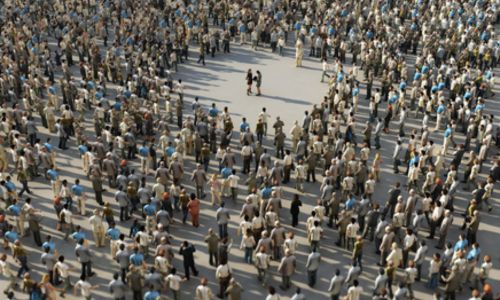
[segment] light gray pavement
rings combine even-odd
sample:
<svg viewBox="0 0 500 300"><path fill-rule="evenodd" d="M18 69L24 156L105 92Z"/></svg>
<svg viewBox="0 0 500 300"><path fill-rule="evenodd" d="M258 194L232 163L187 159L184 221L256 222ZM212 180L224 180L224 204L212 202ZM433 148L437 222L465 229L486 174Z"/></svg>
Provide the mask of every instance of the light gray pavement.
<svg viewBox="0 0 500 300"><path fill-rule="evenodd" d="M294 120L302 120L304 110L310 110L313 103L319 103L327 90L327 84L320 83L321 67L319 61L306 59L302 68L295 68L294 49L289 49L284 58L265 50L255 52L246 47L232 46L232 52L228 55L219 54L214 58L207 57L205 68L197 64L194 52L188 63L180 66L175 78L181 78L185 84L186 112L191 112L191 102L197 95L204 107L216 103L219 109L228 106L236 128L239 124L242 116L246 116L253 129L259 112L265 106L273 121L277 115L285 122L285 133L289 132ZM308 287L304 265L309 249L306 238L305 221L315 203L319 188L318 184L306 184L306 193L301 198L304 204L301 211L300 225L293 230L299 238L300 246L297 254L298 262L297 274L292 277L293 285L302 288L308 299L327 299L329 281L337 267L345 275L350 264L350 252L333 245L337 238L337 231L327 228L321 248L323 262L319 269L318 282L314 289ZM185 238L196 245L197 251L195 255L200 276L208 276L213 293L219 292L215 279L215 268L208 265L207 250L202 238L210 227L216 228L215 210L205 199L201 208L201 226L196 228L178 223L179 212L175 216L177 221L171 228L175 250ZM234 245L230 253L230 265L236 280L242 284L245 290L243 299L264 299L268 292L256 281L256 268L243 262L243 252L237 247L241 240L236 235L236 229L240 221L239 216L245 187L241 186L238 204L226 201L233 214L229 234L234 240ZM74 241L64 242L62 233L55 230L56 218L52 205L50 185L43 179L39 178L31 184L35 208L43 209L43 238L48 234L54 235L58 251L68 258L75 270L71 272L72 282L76 281L80 267L74 254ZM483 253L492 255L495 269L491 273L491 279L496 292L500 286L500 273L496 267L499 263L498 245L500 241L498 207L499 194L496 190L493 196L494 209L492 213L483 213L478 239ZM96 207L90 183L82 173L80 157L72 139L69 143L72 149L62 152L57 150L57 164L61 173L61 178L73 182L75 178L80 178L89 196L88 211ZM383 159L381 182L377 185L374 200L382 204L385 200L389 187L397 181L406 182L405 176L393 174L391 156L397 133L393 130L389 135L383 135L381 152ZM95 254L94 267L97 276L90 279L90 283L100 285L95 292L95 299L111 299L106 287L114 271L118 270L117 264L111 260L109 247L98 249L90 242ZM378 257L374 253L374 243L365 242L363 262L364 266L361 283L365 291L362 299L369 299L376 274ZM248 68L261 71L263 75L262 97L246 96L245 74ZM41 250L35 246L31 237L24 237L23 242L30 254L29 261L34 279L39 279L44 267L39 261ZM456 240L462 220L460 214L470 196L460 189L457 195L454 225L449 234L449 239ZM426 288L428 263L423 266L423 282L415 284L416 299L430 299L431 291ZM288 211L291 197L296 190L286 187L285 191L282 223L288 227L291 222ZM199 283L198 278L194 277L190 281L182 284L182 299L194 299L194 289ZM367 104L362 91L358 121L358 130L367 118ZM496 115L500 114L500 103L496 98L487 102L486 111ZM75 223L81 225L91 240L92 236L87 219L77 216ZM272 262L273 279L269 282L277 288L282 280L276 273L277 262ZM112 191L105 192L105 201L110 201L116 212L118 208L112 197ZM179 270L183 270L181 257L177 255L173 263ZM117 225L123 233L127 234L130 221ZM432 138L437 144L442 144L442 133L432 134ZM412 113L408 127L420 126L420 120L415 120ZM86 122L86 133L93 138L93 124ZM195 164L190 156L186 162L188 175ZM470 293L467 287L457 298L468 299ZM294 288L285 292L278 290L282 296L291 297ZM16 293L17 299L28 299L26 294ZM434 253L436 240L430 243L430 253ZM183 183L193 190L186 174ZM272 140L269 136L264 144L272 148ZM213 159L209 173L216 172L215 163ZM483 173L490 169L490 163L483 166ZM4 286L7 282L1 277L0 286ZM497 154L499 149L493 148L490 154ZM68 294L65 299L79 299ZM148 184L154 179L149 175ZM10 261L16 269L17 264ZM48 132L41 132L45 137ZM458 142L463 137L458 135Z"/></svg>

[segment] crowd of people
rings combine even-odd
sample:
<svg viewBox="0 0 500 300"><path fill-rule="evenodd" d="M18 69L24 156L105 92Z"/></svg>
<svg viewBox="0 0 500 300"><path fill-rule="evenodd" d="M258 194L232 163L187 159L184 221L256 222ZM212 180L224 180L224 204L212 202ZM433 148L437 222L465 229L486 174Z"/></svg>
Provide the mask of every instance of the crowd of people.
<svg viewBox="0 0 500 300"><path fill-rule="evenodd" d="M30 299L59 299L69 292L94 300L99 286L94 284L96 260L109 244L109 258L105 268L114 270L105 291L113 299L248 299L257 293L267 300L316 298L293 283L296 272L305 272L310 290L318 284L318 269L330 269L329 288L320 292L334 299L417 299L417 292L434 299L455 299L459 292L471 299L497 299L498 283L490 278L496 253L483 253L480 244L482 215L495 213L494 188L500 178L500 132L497 118L489 109L495 99L495 68L500 57L500 45L495 31L498 25L498 1L361 0L357 1L269 0L154 0L126 1L0 0L0 147L1 197L0 235L3 240L0 270L6 300L28 294ZM303 65L304 55L321 67L321 82L326 80L325 97L306 110L303 118L289 125L263 108L254 125L246 115L238 125L228 106L222 108L199 97L186 97L182 66L198 56L198 62L209 68L212 57L230 54L234 47L294 56L297 69ZM231 248L241 248L246 269L268 292L250 291L233 273ZM262 73L256 69L241 77L247 96L265 94ZM81 158L80 174L66 173L60 156L75 153ZM334 251L351 252L349 270L324 262ZM402 179L390 186L380 185L384 164ZM209 265L213 275L199 277L199 284L189 291L185 286L199 274L199 264ZM365 256L377 257L378 271L366 280ZM218 226L200 234L199 228L207 215L213 215ZM206 244L208 263L195 258L201 244ZM34 271L29 260L35 252L44 269ZM44 184L48 198L29 187L34 182ZM60 253L60 244L74 244L74 253ZM382 162L382 145L392 154L391 161ZM306 235L308 244L299 243L297 226ZM459 236L447 234L462 219ZM195 240L172 239L196 231ZM55 218L55 234L49 234L45 227ZM298 249L307 251L307 259L299 264ZM271 276L280 275L279 290ZM308 215L303 212L306 205L313 207Z"/></svg>

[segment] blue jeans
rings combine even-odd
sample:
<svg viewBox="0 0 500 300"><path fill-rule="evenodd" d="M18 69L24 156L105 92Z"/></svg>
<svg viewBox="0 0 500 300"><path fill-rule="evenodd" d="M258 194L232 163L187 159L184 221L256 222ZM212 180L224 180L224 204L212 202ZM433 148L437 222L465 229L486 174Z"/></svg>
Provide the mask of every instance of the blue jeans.
<svg viewBox="0 0 500 300"><path fill-rule="evenodd" d="M251 264L252 264L252 260L253 248L251 247L245 247L244 259L246 263Z"/></svg>
<svg viewBox="0 0 500 300"><path fill-rule="evenodd" d="M433 290L437 288L438 287L439 279L439 273L432 273L429 280L428 284L428 288L432 289Z"/></svg>

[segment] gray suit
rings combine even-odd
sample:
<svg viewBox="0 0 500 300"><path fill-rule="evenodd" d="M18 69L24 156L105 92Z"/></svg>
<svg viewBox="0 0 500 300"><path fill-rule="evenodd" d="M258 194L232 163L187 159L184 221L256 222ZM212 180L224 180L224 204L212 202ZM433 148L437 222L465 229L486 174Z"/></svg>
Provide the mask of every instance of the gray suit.
<svg viewBox="0 0 500 300"><path fill-rule="evenodd" d="M81 264L81 275L85 275L88 277L92 276L93 274L91 265L91 261L92 255L89 248L86 246L78 244L75 249L75 254L78 258L78 259Z"/></svg>
<svg viewBox="0 0 500 300"><path fill-rule="evenodd" d="M290 277L295 273L296 263L296 259L294 255L284 256L278 268L278 272L282 275L282 287L287 290L290 286Z"/></svg>

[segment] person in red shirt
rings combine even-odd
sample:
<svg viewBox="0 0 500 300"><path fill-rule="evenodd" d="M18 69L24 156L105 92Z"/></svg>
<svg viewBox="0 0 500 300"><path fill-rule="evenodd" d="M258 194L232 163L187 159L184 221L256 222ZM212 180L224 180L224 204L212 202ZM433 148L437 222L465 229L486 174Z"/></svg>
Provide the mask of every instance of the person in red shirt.
<svg viewBox="0 0 500 300"><path fill-rule="evenodd" d="M189 213L191 214L192 224L195 227L199 227L199 223L200 205L200 200L195 197L197 196L193 193L191 193L190 197L190 201L189 201L187 206L188 206Z"/></svg>

